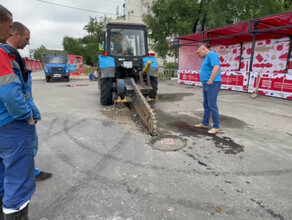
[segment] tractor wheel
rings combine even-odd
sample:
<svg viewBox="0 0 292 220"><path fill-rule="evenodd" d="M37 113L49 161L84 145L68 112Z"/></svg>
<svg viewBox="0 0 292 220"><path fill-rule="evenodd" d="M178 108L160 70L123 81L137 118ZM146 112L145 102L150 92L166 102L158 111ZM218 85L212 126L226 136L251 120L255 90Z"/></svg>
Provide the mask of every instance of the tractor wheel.
<svg viewBox="0 0 292 220"><path fill-rule="evenodd" d="M112 78L101 78L100 81L100 103L103 105L111 105L113 104L112 89Z"/></svg>
<svg viewBox="0 0 292 220"><path fill-rule="evenodd" d="M100 85L101 81L101 79L99 77L97 81L98 81L98 89L101 89Z"/></svg>
<svg viewBox="0 0 292 220"><path fill-rule="evenodd" d="M149 94L149 98L156 99L157 92L158 88L158 78L156 77L150 76L150 83L153 89L152 90Z"/></svg>
<svg viewBox="0 0 292 220"><path fill-rule="evenodd" d="M46 80L46 82L49 82L50 80L50 76L45 76Z"/></svg>
<svg viewBox="0 0 292 220"><path fill-rule="evenodd" d="M66 76L66 81L69 82L69 76Z"/></svg>

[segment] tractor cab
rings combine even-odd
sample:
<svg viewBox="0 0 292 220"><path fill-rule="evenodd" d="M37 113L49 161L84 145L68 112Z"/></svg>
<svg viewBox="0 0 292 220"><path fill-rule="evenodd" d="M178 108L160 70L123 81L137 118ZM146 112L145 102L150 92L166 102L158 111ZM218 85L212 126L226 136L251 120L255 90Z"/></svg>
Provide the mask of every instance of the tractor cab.
<svg viewBox="0 0 292 220"><path fill-rule="evenodd" d="M129 23L115 22L111 22L107 24L107 30L105 34L105 50L110 56L119 57L124 57L122 56L129 57L129 56L136 57L141 57L149 55L148 54L147 35L146 26L143 24Z"/></svg>
<svg viewBox="0 0 292 220"><path fill-rule="evenodd" d="M108 56L113 58L115 62L116 73L119 74L118 78L132 77L138 74L136 73L143 69L143 58L148 56L147 32L144 24L129 23L115 22L110 22L107 26L107 30L105 34L104 53Z"/></svg>

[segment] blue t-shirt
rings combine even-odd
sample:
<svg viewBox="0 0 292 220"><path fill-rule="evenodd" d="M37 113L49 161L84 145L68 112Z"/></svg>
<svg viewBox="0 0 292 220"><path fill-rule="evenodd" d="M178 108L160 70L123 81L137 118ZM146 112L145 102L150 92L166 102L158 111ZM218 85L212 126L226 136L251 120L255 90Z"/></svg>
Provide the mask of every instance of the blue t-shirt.
<svg viewBox="0 0 292 220"><path fill-rule="evenodd" d="M210 51L203 60L201 64L200 71L200 80L202 83L206 83L209 79L211 75L213 67L215 66L219 66L219 70L218 73L213 81L214 82L221 82L221 76L220 63L218 55L215 52L211 51Z"/></svg>

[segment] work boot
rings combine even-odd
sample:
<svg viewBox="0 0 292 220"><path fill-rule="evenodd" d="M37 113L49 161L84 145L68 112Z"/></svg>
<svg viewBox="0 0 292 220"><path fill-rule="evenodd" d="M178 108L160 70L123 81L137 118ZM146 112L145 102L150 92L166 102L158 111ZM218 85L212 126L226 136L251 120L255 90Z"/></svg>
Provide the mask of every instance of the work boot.
<svg viewBox="0 0 292 220"><path fill-rule="evenodd" d="M35 178L36 181L43 181L48 179L52 177L52 173L45 172L41 171Z"/></svg>
<svg viewBox="0 0 292 220"><path fill-rule="evenodd" d="M25 208L17 212L9 214L4 214L4 220L29 220L28 217L28 204Z"/></svg>

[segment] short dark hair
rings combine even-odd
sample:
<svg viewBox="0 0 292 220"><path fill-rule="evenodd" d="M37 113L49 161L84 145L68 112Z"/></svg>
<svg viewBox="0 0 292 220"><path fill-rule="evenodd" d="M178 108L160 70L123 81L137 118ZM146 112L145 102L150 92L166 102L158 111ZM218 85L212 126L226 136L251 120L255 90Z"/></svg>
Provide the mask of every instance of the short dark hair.
<svg viewBox="0 0 292 220"><path fill-rule="evenodd" d="M12 18L12 13L6 8L2 5L0 3L0 22L5 22L9 20L9 14Z"/></svg>
<svg viewBox="0 0 292 220"><path fill-rule="evenodd" d="M12 33L17 32L21 35L25 33L24 32L27 30L28 32L29 30L26 26L21 23L16 21L17 22L13 22L12 27Z"/></svg>
<svg viewBox="0 0 292 220"><path fill-rule="evenodd" d="M208 47L206 43L199 43L196 48L197 51L201 46L205 46L207 49Z"/></svg>

